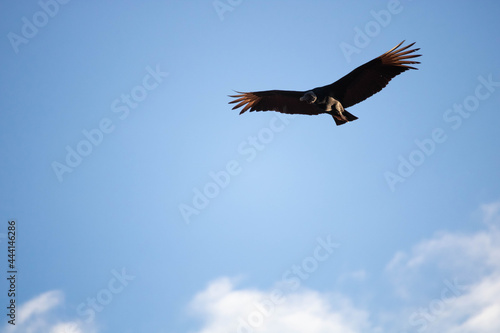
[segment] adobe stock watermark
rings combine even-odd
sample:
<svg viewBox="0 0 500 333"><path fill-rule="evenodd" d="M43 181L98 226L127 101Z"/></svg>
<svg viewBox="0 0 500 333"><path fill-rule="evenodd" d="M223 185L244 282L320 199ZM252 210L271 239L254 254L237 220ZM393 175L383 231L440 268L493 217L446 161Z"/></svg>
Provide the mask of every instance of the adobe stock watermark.
<svg viewBox="0 0 500 333"><path fill-rule="evenodd" d="M127 274L124 267L120 272L115 269L111 270L112 278L108 282L105 288L98 291L94 297L88 297L85 302L80 303L76 308L77 314L85 318L85 322L90 323L95 319L96 313L103 311L105 307L111 303L116 295L121 293L128 286L130 282L134 280L135 276Z"/></svg>
<svg viewBox="0 0 500 333"><path fill-rule="evenodd" d="M81 130L83 138L73 146L66 145L66 155L64 161L60 162L55 159L51 164L52 169L59 182L63 182L63 176L67 173L72 173L83 161L87 157L103 142L105 137L114 131L116 127L114 121L108 117L103 117L98 123L95 128ZM141 102L145 100L150 92L156 89L164 80L169 74L161 70L158 64L154 69L149 66L145 68L146 73L143 77L141 83L135 86L127 93L122 93L119 98L114 99L111 103L110 108L112 113L122 121L129 117L131 110L137 109Z"/></svg>
<svg viewBox="0 0 500 333"><path fill-rule="evenodd" d="M354 30L353 45L343 41L339 45L342 52L347 62L350 63L352 55L361 53L361 50L367 47L375 37L376 37L381 33L382 29L387 27L391 23L393 16L403 12L403 7L399 0L389 0L385 9L381 9L377 11L371 9L370 14L374 19L369 21L361 28L355 25Z"/></svg>
<svg viewBox="0 0 500 333"><path fill-rule="evenodd" d="M432 322L439 318L447 308L450 308L452 302L454 302L468 287L459 284L455 277L453 283L448 280L444 280L445 287L443 288L439 297L432 300L427 307L418 309L409 316L409 325L416 327L418 332L422 332L426 330Z"/></svg>
<svg viewBox="0 0 500 333"><path fill-rule="evenodd" d="M210 202L218 196L222 190L228 187L234 177L240 174L243 170L242 163L236 159L232 159L227 162L222 170L209 172L208 175L211 180L207 182L202 186L193 188L193 196L190 204L182 203L178 205L179 211L185 223L189 224L193 216L197 216L205 209L209 206ZM256 135L249 136L237 146L237 152L240 158L248 163L253 162L260 152L264 150L275 138L276 134L282 132L289 124L294 115L277 113L270 121L267 127L262 128Z"/></svg>
<svg viewBox="0 0 500 333"><path fill-rule="evenodd" d="M266 319L270 317L275 311L277 306L284 303L286 300L287 294L298 289L303 281L308 279L318 268L321 262L324 262L330 258L334 251L340 247L339 243L332 241L331 234L324 238L319 237L315 240L318 242L313 251L312 255L305 257L300 264L294 264L282 274L281 281L281 285L286 285L286 288L276 288L271 291L269 297L259 302L253 303L254 310L244 317L239 315L236 333L252 333L257 329L264 325Z"/></svg>
<svg viewBox="0 0 500 333"><path fill-rule="evenodd" d="M217 14L221 22L222 21L223 21L225 17L224 16L227 12L231 12L243 2L243 0L216 0L212 2L213 7Z"/></svg>
<svg viewBox="0 0 500 333"><path fill-rule="evenodd" d="M409 153L405 156L401 155L398 156L398 165L395 171L385 171L384 176L385 180L392 193L396 190L396 185L404 182L426 161L428 157L435 153L439 144L444 143L448 138L445 128L440 127L433 129L428 137L423 139L413 141L416 147ZM473 93L465 97L461 103L454 103L453 106L444 111L443 116L443 120L454 132L462 126L464 119L468 119L471 115L479 109L481 102L487 100L496 90L500 85L500 81L493 81L492 73L485 77L481 75L476 78L480 82L476 86Z"/></svg>
<svg viewBox="0 0 500 333"><path fill-rule="evenodd" d="M65 5L71 0L41 0L37 2L41 9L33 14L30 19L25 16L21 17L22 24L19 34L12 32L7 33L7 37L15 53L19 54L19 46L22 44L27 44L38 34L40 29L46 26L50 20L58 14L60 9L60 5Z"/></svg>

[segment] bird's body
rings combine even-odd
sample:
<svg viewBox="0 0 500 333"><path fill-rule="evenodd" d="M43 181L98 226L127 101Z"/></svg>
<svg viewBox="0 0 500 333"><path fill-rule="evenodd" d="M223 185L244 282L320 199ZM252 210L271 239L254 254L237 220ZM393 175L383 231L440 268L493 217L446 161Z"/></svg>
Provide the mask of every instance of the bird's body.
<svg viewBox="0 0 500 333"><path fill-rule="evenodd" d="M355 69L334 83L306 91L297 91L275 90L242 93L230 96L236 99L228 103L237 103L232 109L243 107L240 114L246 111L266 111L270 110L284 113L309 115L330 114L334 119L337 126L359 118L344 110L362 101L383 89L392 78L409 69L417 69L410 64L419 64L419 62L407 60L421 55L411 54L420 49L412 49L407 51L414 43L401 48L402 42L391 50Z"/></svg>

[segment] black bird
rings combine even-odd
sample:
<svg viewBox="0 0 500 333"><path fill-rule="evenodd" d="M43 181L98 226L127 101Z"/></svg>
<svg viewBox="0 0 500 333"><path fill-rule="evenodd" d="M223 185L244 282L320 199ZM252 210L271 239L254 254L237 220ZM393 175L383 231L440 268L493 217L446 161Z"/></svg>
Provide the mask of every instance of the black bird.
<svg viewBox="0 0 500 333"><path fill-rule="evenodd" d="M420 48L407 50L416 43L399 48L404 42L403 41L389 51L357 68L332 84L306 91L296 91L274 90L244 93L240 92L236 95L230 95L234 100L228 103L238 103L233 109L243 107L240 114L246 111L264 111L271 110L291 114L316 115L326 113L332 115L337 126L358 119L345 109L366 99L383 89L392 78L409 69L418 69L409 64L419 64L420 62L408 60L422 55L414 54Z"/></svg>

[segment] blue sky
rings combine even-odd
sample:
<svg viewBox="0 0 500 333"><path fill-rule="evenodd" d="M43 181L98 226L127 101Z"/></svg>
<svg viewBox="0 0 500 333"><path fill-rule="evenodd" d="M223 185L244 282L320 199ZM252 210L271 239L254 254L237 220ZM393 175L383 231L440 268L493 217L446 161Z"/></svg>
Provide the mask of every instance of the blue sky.
<svg viewBox="0 0 500 333"><path fill-rule="evenodd" d="M1 45L1 162L0 195L2 270L6 273L8 219L15 219L17 226L16 326L9 325L4 313L0 332L51 332L55 333L152 332L162 333L261 332L499 332L500 326L500 192L499 124L500 83L498 2L446 1L248 1L242 0L111 3L45 0L2 5L0 27L4 37ZM331 83L358 66L382 54L404 40L422 48L419 69L399 75L381 92L348 110L360 119L337 128L329 115L289 117L272 112L238 114L227 103L232 92L274 89L304 90ZM6 306L8 285L4 279L1 302Z"/></svg>

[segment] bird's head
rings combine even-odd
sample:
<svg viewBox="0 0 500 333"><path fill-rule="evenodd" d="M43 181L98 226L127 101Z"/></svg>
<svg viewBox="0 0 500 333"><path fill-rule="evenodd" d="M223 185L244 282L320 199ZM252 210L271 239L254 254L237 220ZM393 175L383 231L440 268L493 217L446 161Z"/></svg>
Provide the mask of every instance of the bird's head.
<svg viewBox="0 0 500 333"><path fill-rule="evenodd" d="M311 91L307 91L300 99L300 101L304 101L308 103L308 104L312 104L317 100L317 96Z"/></svg>

